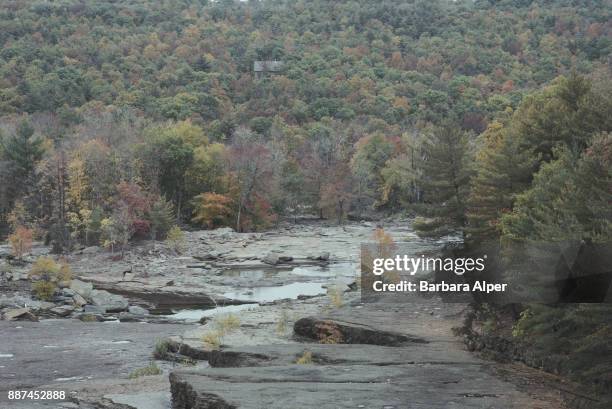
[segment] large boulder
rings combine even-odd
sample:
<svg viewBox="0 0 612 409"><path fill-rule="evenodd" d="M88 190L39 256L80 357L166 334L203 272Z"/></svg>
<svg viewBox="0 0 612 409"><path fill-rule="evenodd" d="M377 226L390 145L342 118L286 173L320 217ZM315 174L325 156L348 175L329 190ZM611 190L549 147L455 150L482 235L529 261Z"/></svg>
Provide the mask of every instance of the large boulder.
<svg viewBox="0 0 612 409"><path fill-rule="evenodd" d="M300 319L294 323L294 333L299 336L316 340L322 343L347 344L366 344L388 346L396 346L409 343L427 343L428 341L419 337L376 329L365 325L316 317L306 317Z"/></svg>
<svg viewBox="0 0 612 409"><path fill-rule="evenodd" d="M119 322L138 322L142 320L144 316L140 316L126 312L120 312L118 318Z"/></svg>
<svg viewBox="0 0 612 409"><path fill-rule="evenodd" d="M93 290L93 284L81 281L82 280L74 279L71 282L70 289L81 296L87 300L91 299L91 294Z"/></svg>
<svg viewBox="0 0 612 409"><path fill-rule="evenodd" d="M20 308L16 309L11 309L4 312L4 316L5 320L14 321L18 320L33 321L38 321L38 318L31 312L29 308Z"/></svg>
<svg viewBox="0 0 612 409"><path fill-rule="evenodd" d="M65 317L69 315L74 311L74 306L65 305L64 306L54 307L56 308L51 308L49 311L52 313L61 317Z"/></svg>
<svg viewBox="0 0 612 409"><path fill-rule="evenodd" d="M90 298L93 305L102 308L107 312L118 312L125 311L128 307L128 300L120 295L112 294L106 291L102 290L92 290Z"/></svg>

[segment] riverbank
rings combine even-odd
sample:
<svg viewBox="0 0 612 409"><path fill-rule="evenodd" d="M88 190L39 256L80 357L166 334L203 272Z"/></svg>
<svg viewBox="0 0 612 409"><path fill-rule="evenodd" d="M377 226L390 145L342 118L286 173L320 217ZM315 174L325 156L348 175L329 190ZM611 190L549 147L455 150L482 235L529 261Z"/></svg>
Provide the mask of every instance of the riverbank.
<svg viewBox="0 0 612 409"><path fill-rule="evenodd" d="M0 321L0 332L5 343L0 351L0 364L8 380L5 388L47 388L68 390L71 401L49 407L147 408L168 408L172 399L175 409L199 408L376 407L394 408L431 407L563 408L562 397L554 382L540 376L538 371L485 361L468 352L461 339L452 335L452 327L460 325L466 306L461 304L445 304L435 298L397 304L362 304L356 284L360 243L372 240L377 225L367 222L332 227L319 222L287 226L265 233L236 233L228 229L188 232L184 253L175 255L161 243L145 242L129 250L123 260L113 261L110 253L98 248L82 249L66 257L79 281L122 299L123 310L98 312L93 315L109 322L81 322L84 307L76 307L63 318L39 316L40 322ZM444 243L419 239L412 231L409 220L382 225L395 240L408 242L415 254L436 251ZM11 298L28 299L27 280L12 280L2 288L14 288ZM133 374L153 363L162 374L130 378ZM219 323L231 313L234 318L231 327L219 333ZM13 269L12 275L22 277L28 266ZM162 345L165 352L155 359L152 353ZM131 314L134 307L147 309L143 315ZM58 302L73 302L75 298L65 297Z"/></svg>

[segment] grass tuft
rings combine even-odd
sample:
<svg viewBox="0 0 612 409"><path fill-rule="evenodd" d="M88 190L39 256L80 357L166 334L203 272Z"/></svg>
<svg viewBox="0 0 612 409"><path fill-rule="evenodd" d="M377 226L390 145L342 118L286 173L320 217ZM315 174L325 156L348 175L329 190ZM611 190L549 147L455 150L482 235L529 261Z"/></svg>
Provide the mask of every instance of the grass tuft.
<svg viewBox="0 0 612 409"><path fill-rule="evenodd" d="M128 375L129 379L133 379L138 378L144 376L149 376L158 375L162 373L161 369L154 363L152 362L146 367L140 368L133 371Z"/></svg>
<svg viewBox="0 0 612 409"><path fill-rule="evenodd" d="M216 316L213 323L216 330L220 335L224 335L240 327L240 321L239 317L234 314L224 314L226 315Z"/></svg>
<svg viewBox="0 0 612 409"><path fill-rule="evenodd" d="M296 364L304 365L313 363L312 356L312 352L310 351L304 351L303 355L297 359Z"/></svg>
<svg viewBox="0 0 612 409"><path fill-rule="evenodd" d="M206 346L211 349L219 349L221 345L222 336L224 336L218 331L211 331L206 333L205 333L202 338L203 341Z"/></svg>

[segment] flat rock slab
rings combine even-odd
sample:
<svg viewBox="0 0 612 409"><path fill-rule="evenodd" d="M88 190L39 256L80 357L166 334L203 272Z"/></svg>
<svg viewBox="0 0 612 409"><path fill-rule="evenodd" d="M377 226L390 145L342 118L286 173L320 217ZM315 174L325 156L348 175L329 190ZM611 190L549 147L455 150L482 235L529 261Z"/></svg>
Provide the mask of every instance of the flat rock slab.
<svg viewBox="0 0 612 409"><path fill-rule="evenodd" d="M114 403L119 404L126 405L131 408L138 409L169 409L171 406L171 398L170 393L163 391L159 392L149 392L133 394L126 394L106 395L105 397Z"/></svg>
<svg viewBox="0 0 612 409"><path fill-rule="evenodd" d="M29 321L38 321L37 317L33 314L31 312L29 308L20 308L18 309L14 309L8 310L4 312L4 319L10 321L22 320Z"/></svg>
<svg viewBox="0 0 612 409"><path fill-rule="evenodd" d="M178 370L170 374L171 389L173 397L173 409L268 409L307 408L328 409L351 408L393 409L474 408L538 408L538 402L517 391L510 385L488 374L478 365L439 365L423 364L415 365L382 366L342 365L327 366L309 365L294 365L242 368L212 368L197 370Z"/></svg>
<svg viewBox="0 0 612 409"><path fill-rule="evenodd" d="M225 349L216 351L208 351L207 361L214 368L233 367L262 366L279 366L292 364L307 351L311 352L313 362L317 364L367 365L386 366L406 364L425 364L492 365L492 363L478 358L465 350L455 349L449 350L444 343L430 344L426 345L416 344L409 347L399 348L374 345L324 344L285 344L267 345ZM181 352L193 351L197 348L183 348Z"/></svg>
<svg viewBox="0 0 612 409"><path fill-rule="evenodd" d="M229 305L240 304L243 302L233 300L229 300L220 296L213 297L207 294L197 290L187 291L183 288L163 287L154 286L136 282L115 282L83 278L94 285L96 289L123 296L135 302L143 302L162 308L169 306L176 307L182 306L187 307L191 306L208 307L213 307L219 304Z"/></svg>
<svg viewBox="0 0 612 409"><path fill-rule="evenodd" d="M50 319L37 322L22 322L0 321L0 353L7 356L0 359L0 397L6 396L5 391L19 389L31 389L48 384L57 383L62 388L89 380L99 380L105 378L118 379L123 378L125 383L130 372L148 365L152 358L152 351L158 338L180 334L185 326L168 324L136 324L85 322L68 319ZM0 408L4 408L0 399Z"/></svg>

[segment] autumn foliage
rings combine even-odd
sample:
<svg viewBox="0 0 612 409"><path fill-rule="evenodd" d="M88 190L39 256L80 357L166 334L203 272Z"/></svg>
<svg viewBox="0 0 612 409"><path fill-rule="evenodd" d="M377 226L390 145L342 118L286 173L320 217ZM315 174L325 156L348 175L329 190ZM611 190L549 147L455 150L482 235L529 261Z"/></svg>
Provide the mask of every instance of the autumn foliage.
<svg viewBox="0 0 612 409"><path fill-rule="evenodd" d="M21 226L16 228L14 233L9 236L8 240L11 246L13 254L16 258L20 259L27 253L31 250L32 246L33 233L31 229Z"/></svg>
<svg viewBox="0 0 612 409"><path fill-rule="evenodd" d="M231 198L225 195L210 192L208 193L203 193L195 197L194 201L195 205L194 214L192 221L205 226L209 228L213 228L230 224L233 220L234 214L235 213L232 207L233 202Z"/></svg>

